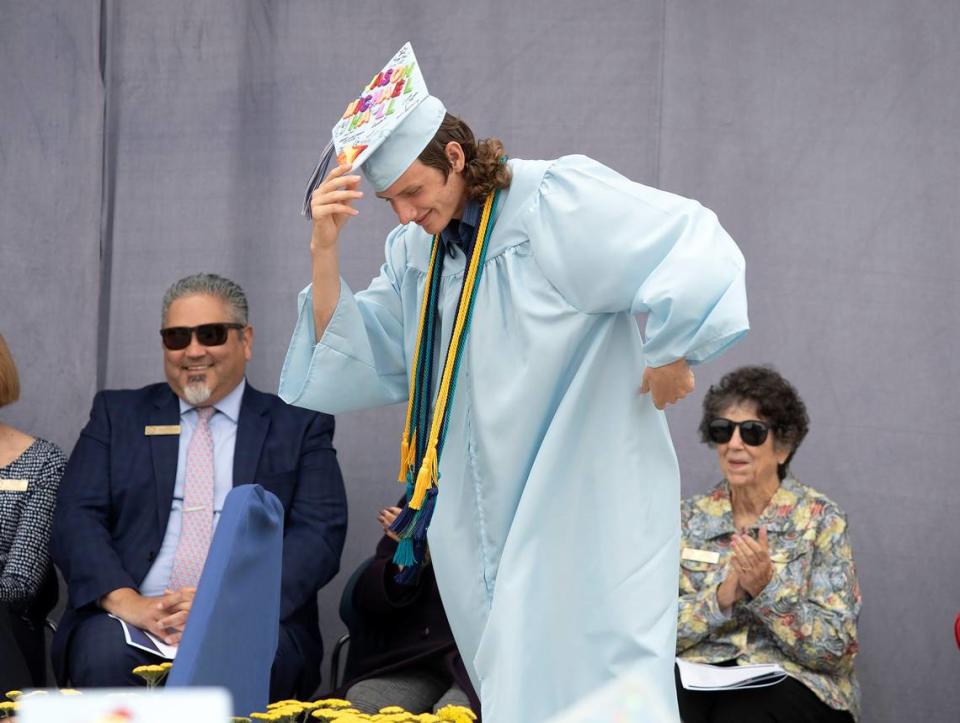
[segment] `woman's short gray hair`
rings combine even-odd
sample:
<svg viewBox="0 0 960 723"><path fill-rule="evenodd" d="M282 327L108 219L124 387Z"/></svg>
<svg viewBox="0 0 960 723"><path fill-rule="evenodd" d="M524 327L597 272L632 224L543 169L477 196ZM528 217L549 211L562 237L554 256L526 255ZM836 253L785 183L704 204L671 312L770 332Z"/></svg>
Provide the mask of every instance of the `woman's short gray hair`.
<svg viewBox="0 0 960 723"><path fill-rule="evenodd" d="M207 295L214 296L223 300L229 308L232 322L248 325L248 304L246 296L242 288L235 282L219 275L206 273L199 273L180 279L168 288L163 298L161 322L165 325L171 303L184 296L199 295Z"/></svg>

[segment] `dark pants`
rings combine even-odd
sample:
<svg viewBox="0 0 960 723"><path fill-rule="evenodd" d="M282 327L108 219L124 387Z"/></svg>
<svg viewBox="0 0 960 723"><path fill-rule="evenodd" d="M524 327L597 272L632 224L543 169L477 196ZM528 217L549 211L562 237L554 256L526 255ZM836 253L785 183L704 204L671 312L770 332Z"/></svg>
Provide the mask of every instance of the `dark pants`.
<svg viewBox="0 0 960 723"><path fill-rule="evenodd" d="M825 704L806 686L790 677L772 686L742 690L716 691L689 691L682 687L678 671L675 666L676 684L680 713L683 723L852 723L853 719L848 712L834 709Z"/></svg>
<svg viewBox="0 0 960 723"><path fill-rule="evenodd" d="M47 683L47 657L44 630L44 622L50 611L57 603L59 591L57 575L52 565L48 565L41 584L34 597L26 602L0 603L0 692L31 687L45 687Z"/></svg>
<svg viewBox="0 0 960 723"><path fill-rule="evenodd" d="M133 674L132 669L140 665L161 663L163 659L126 644L120 623L104 614L97 614L83 620L73 632L67 652L67 673L70 683L75 687L120 687L144 685L143 679ZM270 697L271 701L311 695L319 684L319 667L315 672L306 666L295 636L289 626L280 624L278 646L271 672Z"/></svg>
<svg viewBox="0 0 960 723"><path fill-rule="evenodd" d="M31 669L39 667L40 678L39 685L43 685L44 655L43 632L34 630L34 626L22 619L18 613L5 604L0 604L0 680L0 690L4 691L21 689L38 685Z"/></svg>

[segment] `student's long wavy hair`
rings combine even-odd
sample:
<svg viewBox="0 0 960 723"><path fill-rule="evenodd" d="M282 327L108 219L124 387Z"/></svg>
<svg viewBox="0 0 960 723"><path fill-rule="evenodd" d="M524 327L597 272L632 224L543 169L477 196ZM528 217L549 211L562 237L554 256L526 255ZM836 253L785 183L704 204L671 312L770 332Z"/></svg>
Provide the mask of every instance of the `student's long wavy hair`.
<svg viewBox="0 0 960 723"><path fill-rule="evenodd" d="M459 143L465 153L465 166L462 174L466 183L466 196L472 200L482 200L493 190L507 188L512 180L502 141L495 138L476 140L472 131L464 121L448 112L434 137L417 158L424 164L441 171L446 179L451 171L451 166L445 151L446 145L452 141Z"/></svg>

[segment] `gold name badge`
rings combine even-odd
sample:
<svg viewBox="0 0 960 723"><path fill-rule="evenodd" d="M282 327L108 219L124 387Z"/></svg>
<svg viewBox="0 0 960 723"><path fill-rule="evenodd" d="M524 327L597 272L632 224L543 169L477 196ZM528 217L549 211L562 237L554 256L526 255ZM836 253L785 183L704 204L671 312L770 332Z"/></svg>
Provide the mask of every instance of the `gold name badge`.
<svg viewBox="0 0 960 723"><path fill-rule="evenodd" d="M23 492L27 491L29 482L25 479L0 479L0 491L13 492Z"/></svg>
<svg viewBox="0 0 960 723"><path fill-rule="evenodd" d="M691 548L683 548L680 559L711 564L716 564L719 560L719 553L715 551L700 550Z"/></svg>
<svg viewBox="0 0 960 723"><path fill-rule="evenodd" d="M181 430L180 425L147 425L144 429L145 436L164 436L179 435Z"/></svg>

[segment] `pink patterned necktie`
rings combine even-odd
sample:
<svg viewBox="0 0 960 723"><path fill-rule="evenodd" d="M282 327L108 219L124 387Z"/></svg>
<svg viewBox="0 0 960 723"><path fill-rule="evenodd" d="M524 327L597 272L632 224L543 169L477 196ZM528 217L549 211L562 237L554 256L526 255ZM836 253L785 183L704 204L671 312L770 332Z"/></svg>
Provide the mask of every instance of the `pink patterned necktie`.
<svg viewBox="0 0 960 723"><path fill-rule="evenodd" d="M190 440L187 450L185 484L182 514L182 524L169 584L170 589L175 590L185 587L197 587L208 551L212 535L214 488L214 445L208 422L216 410L212 407L197 407L198 422Z"/></svg>

